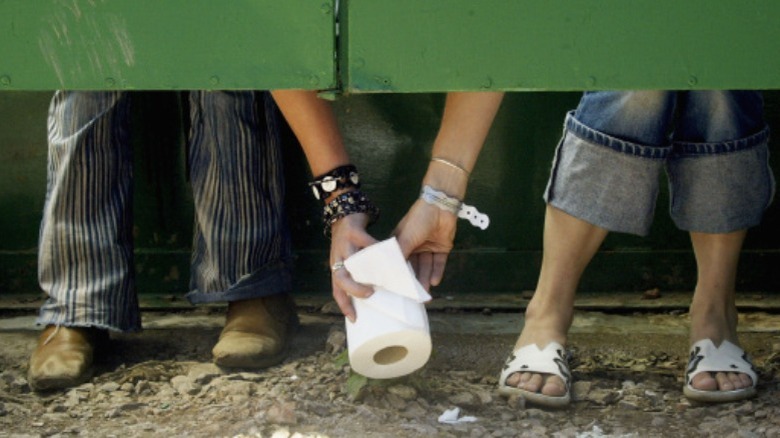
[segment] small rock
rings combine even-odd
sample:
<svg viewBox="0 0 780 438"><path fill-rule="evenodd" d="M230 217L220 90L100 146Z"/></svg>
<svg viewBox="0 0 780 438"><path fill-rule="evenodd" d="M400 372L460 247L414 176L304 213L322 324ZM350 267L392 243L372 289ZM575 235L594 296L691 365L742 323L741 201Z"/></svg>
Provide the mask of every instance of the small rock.
<svg viewBox="0 0 780 438"><path fill-rule="evenodd" d="M120 389L120 385L116 382L109 382L102 384L99 388L99 390L106 393L110 393L116 391Z"/></svg>
<svg viewBox="0 0 780 438"><path fill-rule="evenodd" d="M339 328L332 328L328 336L326 343L326 351L331 354L334 354L338 353L346 348L346 335L344 331Z"/></svg>
<svg viewBox="0 0 780 438"><path fill-rule="evenodd" d="M66 412L68 411L68 407L63 404L54 403L47 408L47 412L52 413L59 413Z"/></svg>
<svg viewBox="0 0 780 438"><path fill-rule="evenodd" d="M270 407L265 415L268 422L275 424L295 425L297 423L296 414L296 404L293 402L284 402L280 403L277 403Z"/></svg>
<svg viewBox="0 0 780 438"><path fill-rule="evenodd" d="M572 385L572 396L575 401L580 401L585 400L587 396L590 391L593 384L589 381L575 381Z"/></svg>
<svg viewBox="0 0 780 438"><path fill-rule="evenodd" d="M92 383L87 382L77 387L73 388L73 390L82 392L86 393L90 393L91 392L95 389L95 385Z"/></svg>
<svg viewBox="0 0 780 438"><path fill-rule="evenodd" d="M145 394L151 391L151 386L149 382L145 380L139 380L136 384L134 390L135 393L139 395L144 394Z"/></svg>
<svg viewBox="0 0 780 438"><path fill-rule="evenodd" d="M396 395L388 392L385 396L385 399L390 408L397 411L401 411L406 408L406 402L400 397Z"/></svg>
<svg viewBox="0 0 780 438"><path fill-rule="evenodd" d="M618 393L612 390L602 389L595 389L588 393L587 398L588 400L600 405L605 405L612 404L617 401L620 397Z"/></svg>
<svg viewBox="0 0 780 438"><path fill-rule="evenodd" d="M536 419L543 420L551 417L553 415L549 412L541 409L534 408L530 408L525 411L528 419Z"/></svg>
<svg viewBox="0 0 780 438"><path fill-rule="evenodd" d="M406 409L402 414L403 417L410 419L418 419L425 418L429 415L429 410L427 410L421 405L419 401L413 401L408 403Z"/></svg>
<svg viewBox="0 0 780 438"><path fill-rule="evenodd" d="M171 384L176 391L178 393L182 395L194 395L201 391L201 385L196 383L191 380L186 376L181 376L176 376L171 379Z"/></svg>
<svg viewBox="0 0 780 438"><path fill-rule="evenodd" d="M476 389L475 394L478 398L481 404L486 405L492 403L493 399L493 395L490 391L482 390L477 390Z"/></svg>
<svg viewBox="0 0 780 438"><path fill-rule="evenodd" d="M412 400L417 398L417 391L412 387L405 385L394 385L387 388L388 393L393 394L399 397L404 400Z"/></svg>
<svg viewBox="0 0 780 438"><path fill-rule="evenodd" d="M116 407L117 411L130 411L139 409L146 406L146 404L144 403L130 402L129 403L125 403Z"/></svg>
<svg viewBox="0 0 780 438"><path fill-rule="evenodd" d="M289 430L286 428L280 428L282 429L277 429L272 433L271 438L290 438L291 434Z"/></svg>
<svg viewBox="0 0 780 438"><path fill-rule="evenodd" d="M623 399L618 402L618 407L622 409L636 410L640 410L640 406L638 402L634 400Z"/></svg>
<svg viewBox="0 0 780 438"><path fill-rule="evenodd" d="M512 395L507 398L507 403L510 408L517 410L524 410L526 405L526 400L522 397L518 395Z"/></svg>
<svg viewBox="0 0 780 438"><path fill-rule="evenodd" d="M216 365L212 363L200 363L191 367L187 376L195 383L202 385L208 384L212 379L223 374L222 370Z"/></svg>
<svg viewBox="0 0 780 438"><path fill-rule="evenodd" d="M655 416L651 421L651 426L659 428L663 428L667 425L667 421L664 417L660 416Z"/></svg>
<svg viewBox="0 0 780 438"><path fill-rule="evenodd" d="M473 438L480 438L488 435L487 431L484 427L480 426L473 426L471 430L470 431L470 436Z"/></svg>
<svg viewBox="0 0 780 438"><path fill-rule="evenodd" d="M462 392L449 397L448 400L451 403L457 406L466 407L474 407L480 405L480 401L477 396L470 392Z"/></svg>
<svg viewBox="0 0 780 438"><path fill-rule="evenodd" d="M241 381L235 381L224 384L218 387L217 392L222 396L244 396L249 397L255 393L255 384L251 382Z"/></svg>
<svg viewBox="0 0 780 438"><path fill-rule="evenodd" d="M267 379L267 375L260 373L246 372L243 372L228 376L228 380L240 380L250 382L261 382Z"/></svg>
<svg viewBox="0 0 780 438"><path fill-rule="evenodd" d="M120 416L121 414L120 410L116 408L112 408L112 409L107 410L104 415L104 418L109 419L116 418Z"/></svg>

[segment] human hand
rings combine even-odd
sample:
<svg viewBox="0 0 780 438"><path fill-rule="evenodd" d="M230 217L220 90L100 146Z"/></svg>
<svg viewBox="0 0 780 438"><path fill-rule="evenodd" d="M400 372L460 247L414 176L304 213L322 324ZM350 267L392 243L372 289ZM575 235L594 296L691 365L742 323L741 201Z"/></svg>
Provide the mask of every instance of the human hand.
<svg viewBox="0 0 780 438"><path fill-rule="evenodd" d="M347 270L343 268L343 261L360 250L377 242L374 238L369 235L365 230L369 222L368 215L361 213L345 216L333 224L331 228L331 237L330 264L332 268L337 263L342 263L342 267L332 271L331 280L334 299L342 312L353 323L357 317L350 297L367 298L373 293L373 289L369 286L358 283L354 281Z"/></svg>
<svg viewBox="0 0 780 438"><path fill-rule="evenodd" d="M441 282L449 253L453 247L457 224L456 216L422 200L418 199L399 223L394 232L404 256L409 259L420 283L427 291Z"/></svg>

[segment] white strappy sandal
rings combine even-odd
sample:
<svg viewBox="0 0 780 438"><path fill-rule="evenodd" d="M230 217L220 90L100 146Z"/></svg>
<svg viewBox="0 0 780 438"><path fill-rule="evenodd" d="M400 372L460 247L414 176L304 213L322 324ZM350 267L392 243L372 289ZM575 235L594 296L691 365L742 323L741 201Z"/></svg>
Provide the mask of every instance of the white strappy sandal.
<svg viewBox="0 0 780 438"><path fill-rule="evenodd" d="M519 395L529 402L542 406L556 408L565 406L570 403L571 373L568 366L565 348L556 342L550 342L543 350L534 344L527 345L513 352L508 358L499 378L499 393L506 396ZM549 396L537 392L533 392L507 385L506 381L509 376L515 373L524 373L526 372L555 375L563 379L566 389L565 395L559 396Z"/></svg>
<svg viewBox="0 0 780 438"><path fill-rule="evenodd" d="M683 390L684 394L688 399L703 402L728 402L742 400L756 395L757 375L756 370L743 349L732 343L724 340L719 347L715 347L711 339L704 339L692 344L689 362L686 370L685 383ZM704 372L725 372L744 373L752 379L752 385L744 388L729 391L713 390L709 391L696 389L692 385L693 377Z"/></svg>

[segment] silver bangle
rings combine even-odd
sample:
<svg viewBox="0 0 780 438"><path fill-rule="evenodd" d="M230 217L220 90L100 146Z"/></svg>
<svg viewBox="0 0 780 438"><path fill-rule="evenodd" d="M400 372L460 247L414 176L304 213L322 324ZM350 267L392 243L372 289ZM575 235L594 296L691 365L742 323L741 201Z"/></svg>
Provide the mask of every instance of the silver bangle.
<svg viewBox="0 0 780 438"><path fill-rule="evenodd" d="M489 217L485 214L478 211L475 207L467 205L457 198L451 197L445 193L432 188L428 185L424 185L422 189L420 197L424 202L434 205L442 210L450 212L460 218L468 220L472 225L483 230L489 226Z"/></svg>
<svg viewBox="0 0 780 438"><path fill-rule="evenodd" d="M470 172L461 166L453 162L443 158L437 157L433 157L432 156L431 161L437 162L458 170L466 174L466 176L470 176Z"/></svg>

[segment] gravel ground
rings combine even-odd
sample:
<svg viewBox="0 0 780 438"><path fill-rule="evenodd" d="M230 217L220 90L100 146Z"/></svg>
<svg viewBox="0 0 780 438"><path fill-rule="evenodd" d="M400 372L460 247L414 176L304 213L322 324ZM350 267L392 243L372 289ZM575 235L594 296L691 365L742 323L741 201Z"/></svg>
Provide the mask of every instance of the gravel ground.
<svg viewBox="0 0 780 438"><path fill-rule="evenodd" d="M215 437L509 437L521 436L590 437L716 436L721 437L780 437L780 332L776 316L764 315L762 328L741 334L760 371L759 396L753 400L714 406L691 404L681 394L686 338L678 328L686 315L639 315L618 319L595 313L580 313L571 337L574 401L567 409L552 411L525 406L522 399L503 399L495 391L498 371L515 338L517 316L484 313L435 312L431 314L435 352L427 367L411 376L389 381L369 381L351 372L344 356L343 320L326 314L302 314L302 328L295 338L291 356L282 364L260 372L219 369L210 362L210 350L218 336L221 316L198 312L174 316L180 323L146 321L147 331L132 335L113 335L109 349L102 351L93 381L67 391L39 394L31 392L25 378L28 357L38 333L31 329L0 328L0 437L43 436L145 437L172 436ZM446 410L456 407L477 421L457 424L441 424L437 418ZM631 332L628 321L635 327L657 327L659 331ZM606 321L601 327L592 321Z"/></svg>

